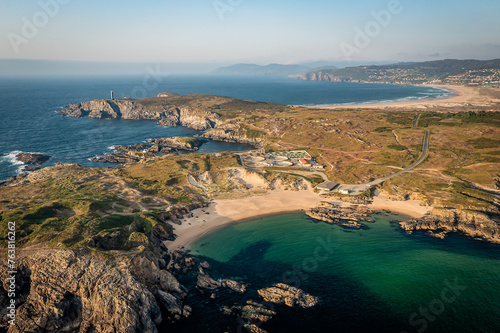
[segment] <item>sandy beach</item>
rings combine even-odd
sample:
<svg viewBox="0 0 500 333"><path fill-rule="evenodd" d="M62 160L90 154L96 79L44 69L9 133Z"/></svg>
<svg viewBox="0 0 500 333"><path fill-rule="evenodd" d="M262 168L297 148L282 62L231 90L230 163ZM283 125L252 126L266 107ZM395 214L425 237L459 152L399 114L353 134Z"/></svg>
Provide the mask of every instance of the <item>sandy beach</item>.
<svg viewBox="0 0 500 333"><path fill-rule="evenodd" d="M324 106L317 106L314 108L328 109L365 108L370 109L393 108L409 108L426 109L430 107L445 106L449 107L462 105L466 103L471 103L471 104L488 102L489 98L480 96L479 91L473 87L449 85L424 85L422 86L449 90L453 92L454 96L441 99L420 100L412 101L366 104L346 105Z"/></svg>
<svg viewBox="0 0 500 333"><path fill-rule="evenodd" d="M174 225L175 232L178 236L176 240L172 241L167 241L165 244L171 251L182 248L188 248L193 241L228 224L268 215L305 210L315 207L322 201L328 201L339 205L346 206L351 205L348 203L327 200L310 189L301 191L293 191L277 190L271 191L264 195L247 197L239 199L217 200L210 204L208 208L198 209L193 211L193 217L184 219L181 225ZM430 208L419 205L418 201L413 200L403 201L389 201L385 195L381 194L374 198L373 204L366 205L373 210L388 210L410 216L414 218L424 216Z"/></svg>

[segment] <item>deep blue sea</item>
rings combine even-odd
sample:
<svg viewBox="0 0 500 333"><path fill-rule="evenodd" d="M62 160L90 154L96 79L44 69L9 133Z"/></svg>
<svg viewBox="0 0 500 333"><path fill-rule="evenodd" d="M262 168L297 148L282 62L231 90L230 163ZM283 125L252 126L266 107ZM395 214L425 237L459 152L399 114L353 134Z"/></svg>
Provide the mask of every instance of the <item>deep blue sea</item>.
<svg viewBox="0 0 500 333"><path fill-rule="evenodd" d="M15 161L15 155L21 152L43 153L52 156L43 166L49 166L57 162L76 163L86 166L107 166L102 163L90 162L90 158L111 151L113 145L138 143L150 138L195 135L197 131L181 128L162 127L151 121L113 120L104 120L85 118L77 119L60 115L55 112L70 103L98 99L110 98L110 90L114 90L116 98L126 97L139 98L156 96L160 92L168 91L183 94L214 94L244 99L298 105L340 104L379 102L391 100L404 100L437 98L450 93L448 91L426 87L303 81L283 77L192 76L168 76L155 78L147 76L59 78L0 78L0 181L19 173L23 166ZM248 146L236 144L216 142L209 142L201 147L207 152L246 150Z"/></svg>

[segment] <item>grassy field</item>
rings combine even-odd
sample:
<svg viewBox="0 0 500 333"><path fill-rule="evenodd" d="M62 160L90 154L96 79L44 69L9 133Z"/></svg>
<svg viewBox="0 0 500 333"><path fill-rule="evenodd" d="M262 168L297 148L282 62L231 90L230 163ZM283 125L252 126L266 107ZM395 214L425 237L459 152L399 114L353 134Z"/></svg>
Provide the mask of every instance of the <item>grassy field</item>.
<svg viewBox="0 0 500 333"><path fill-rule="evenodd" d="M325 172L330 180L345 183L361 183L392 174L412 164L420 156L425 127L431 134L429 154L423 164L411 171L385 182L381 188L394 198L414 198L430 205L498 213L499 199L476 188L468 183L496 190L500 182L500 113L481 110L457 112L453 109L421 111L373 110L320 110L202 95L192 95L140 100L142 104L150 107L182 104L202 112L214 112L241 136L263 139L266 147L278 151L306 150L321 164L325 165ZM206 202L212 195L233 193L242 185L233 181L227 172L228 168L240 167L238 156L231 153L224 153L219 157L209 154L170 155L112 169L86 168L70 165L42 169L32 175L33 180L27 185L0 187L0 233L4 246L7 221L16 221L18 246L43 243L56 247L72 247L85 246L91 237L120 233L119 249L132 249L145 241L155 223L154 215L161 211L188 204ZM189 184L187 175L198 175L207 173L214 181L203 190ZM268 182L280 176L284 182L304 179L299 175L285 175L271 168L263 174ZM418 113L422 113L418 128L411 127ZM315 184L323 181L319 176L308 180Z"/></svg>

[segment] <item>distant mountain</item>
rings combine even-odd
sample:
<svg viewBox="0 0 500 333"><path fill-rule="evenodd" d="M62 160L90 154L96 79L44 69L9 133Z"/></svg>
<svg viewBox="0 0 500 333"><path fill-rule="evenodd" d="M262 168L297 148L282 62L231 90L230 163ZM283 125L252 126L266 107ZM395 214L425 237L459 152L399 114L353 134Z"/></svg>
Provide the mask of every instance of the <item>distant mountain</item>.
<svg viewBox="0 0 500 333"><path fill-rule="evenodd" d="M300 63L296 63L299 65L315 69L324 68L328 68L333 69L343 67L347 67L345 66L340 66L340 62L338 61L334 61L323 60L319 61L307 62Z"/></svg>
<svg viewBox="0 0 500 333"><path fill-rule="evenodd" d="M238 64L230 66L217 68L213 73L220 74L243 75L277 75L284 76L300 74L304 74L312 70L312 68L304 66L298 65L292 65L272 64L264 66L253 64Z"/></svg>
<svg viewBox="0 0 500 333"><path fill-rule="evenodd" d="M364 82L391 83L410 84L427 83L431 82L436 83L479 84L498 84L500 79L500 59L481 61L483 60L461 60L447 59L442 60L414 63L406 63L378 66L367 66L349 67L340 69L312 71L298 77L299 79L308 80L347 82Z"/></svg>

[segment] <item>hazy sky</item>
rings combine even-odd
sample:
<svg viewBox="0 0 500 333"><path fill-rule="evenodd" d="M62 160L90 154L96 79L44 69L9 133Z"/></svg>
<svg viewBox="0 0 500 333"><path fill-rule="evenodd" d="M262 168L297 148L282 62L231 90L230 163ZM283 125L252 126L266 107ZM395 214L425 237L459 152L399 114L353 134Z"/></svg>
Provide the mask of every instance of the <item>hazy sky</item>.
<svg viewBox="0 0 500 333"><path fill-rule="evenodd" d="M347 1L327 0L193 0L185 1L151 0L147 1L105 0L48 0L34 1L0 0L0 59L37 59L122 62L168 62L227 63L248 62L264 64L275 62L290 63L319 60L342 60L348 58L359 61L407 61L449 58L466 58L487 59L500 58L500 0L462 0L356 0ZM381 23L376 23L373 13L389 9L393 11L390 18L382 15ZM358 32L363 31L364 39Z"/></svg>

